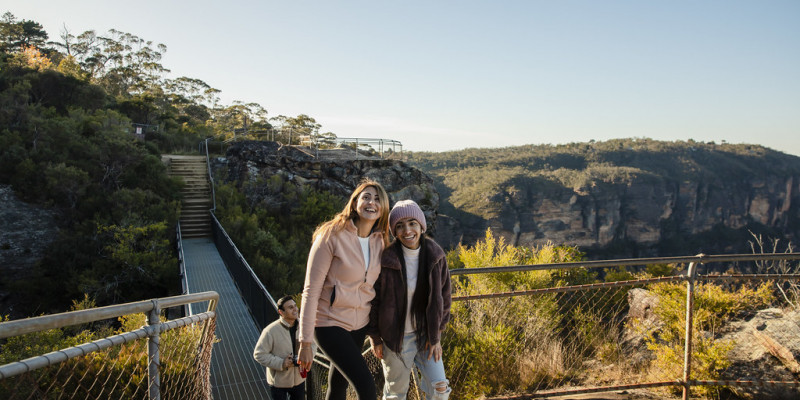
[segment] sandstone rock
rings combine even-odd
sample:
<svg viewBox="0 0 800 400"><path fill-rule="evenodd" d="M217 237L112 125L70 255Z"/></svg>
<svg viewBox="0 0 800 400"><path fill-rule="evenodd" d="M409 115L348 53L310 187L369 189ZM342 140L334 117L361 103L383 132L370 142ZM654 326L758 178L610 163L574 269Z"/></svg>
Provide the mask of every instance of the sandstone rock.
<svg viewBox="0 0 800 400"><path fill-rule="evenodd" d="M0 278L2 282L0 286L0 314L8 314L15 315L13 311L15 299L10 298L10 293L2 290L6 285L29 275L32 269L41 257L45 249L52 243L58 232L55 212L23 202L17 198L10 186L6 185L0 185L0 239Z"/></svg>
<svg viewBox="0 0 800 400"><path fill-rule="evenodd" d="M630 182L600 183L590 187L573 188L551 184L544 191L540 182L515 181L512 193L489 194L490 201L481 213L482 223L466 225L463 234L469 244L483 237L484 231L488 226L512 244L516 238L521 246L539 246L549 242L577 246L586 251L602 250L617 243L627 243L639 253L614 254L615 257L674 255L660 253L659 244L675 238L685 238L689 235L707 235L714 230L736 230L745 228L750 224L757 224L784 234L787 240L797 239L800 235L796 227L800 218L796 208L800 197L800 188L793 176L776 174L764 176L744 176L737 182L674 182L662 177L632 178ZM680 251L681 255L701 253L744 252L748 250L746 241L737 243L709 240L704 242L687 242Z"/></svg>
<svg viewBox="0 0 800 400"><path fill-rule="evenodd" d="M729 354L732 364L723 374L721 379L755 380L766 381L798 381L797 361L800 357L800 312L774 308L759 311L751 320L734 322L727 327L728 332L720 340L731 340L736 345ZM800 399L800 392L797 388L791 389L774 386L755 386L750 388L736 389L736 393L745 398L770 400L775 399Z"/></svg>
<svg viewBox="0 0 800 400"><path fill-rule="evenodd" d="M800 370L800 312L772 308L759 311L750 319L731 322L721 329L726 333L716 340L733 343L734 347L728 354L732 365L723 372L719 379L724 380L759 381L797 381ZM652 311L658 305L658 297L646 290L637 288L629 291L628 300L630 309L622 343L627 359L634 365L645 365L654 357L644 344L646 335L657 331L663 324ZM742 398L771 400L800 398L799 389L772 385L754 385L749 387L731 389ZM710 338L711 332L700 332L705 337Z"/></svg>
<svg viewBox="0 0 800 400"><path fill-rule="evenodd" d="M627 357L634 366L640 366L645 365L654 358L651 352L647 347L645 339L650 334L656 331L663 326L663 322L654 314L654 310L659 302L659 297L647 290L639 288L634 288L629 291L627 295L628 299L629 311L622 340L622 347Z"/></svg>
<svg viewBox="0 0 800 400"><path fill-rule="evenodd" d="M438 239L437 226L439 195L430 177L420 170L401 161L381 159L377 157L367 157L360 154L358 159L354 159L355 153L349 151L350 159L339 154L332 158L325 157L317 158L313 155L294 146L283 146L275 142L256 141L236 142L229 148L225 157L212 160L212 166L215 176L225 176L228 182L267 182L274 177L296 185L328 192L343 199L343 204L363 177L368 177L381 183L389 194L391 204L403 199L413 199L418 203L426 216L430 234ZM258 189L258 185L246 187L246 194L250 200L256 203L264 201L268 202L281 201L266 195L267 191Z"/></svg>

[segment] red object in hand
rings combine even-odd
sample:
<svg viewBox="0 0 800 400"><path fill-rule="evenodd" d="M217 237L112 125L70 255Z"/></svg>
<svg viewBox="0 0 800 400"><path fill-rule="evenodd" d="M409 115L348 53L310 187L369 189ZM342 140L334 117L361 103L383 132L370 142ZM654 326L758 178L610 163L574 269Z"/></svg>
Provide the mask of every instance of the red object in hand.
<svg viewBox="0 0 800 400"><path fill-rule="evenodd" d="M306 379L308 371L304 369L301 367L299 372L301 377Z"/></svg>

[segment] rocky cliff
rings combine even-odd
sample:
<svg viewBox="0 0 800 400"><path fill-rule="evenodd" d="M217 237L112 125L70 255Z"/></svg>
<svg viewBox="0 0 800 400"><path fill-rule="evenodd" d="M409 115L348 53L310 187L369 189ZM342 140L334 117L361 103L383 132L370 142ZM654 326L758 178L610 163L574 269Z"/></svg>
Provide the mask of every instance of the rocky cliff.
<svg viewBox="0 0 800 400"><path fill-rule="evenodd" d="M534 246L548 242L578 246L592 257L606 258L749 252L750 232L797 244L800 236L800 158L758 146L687 142L664 142L645 139L625 139L605 142L579 143L560 146L524 146L499 149L470 149L456 152L411 154L411 161L434 178L442 199L440 213L454 217L458 234L450 236L449 241L471 243L483 237L487 227L517 245Z"/></svg>
<svg viewBox="0 0 800 400"><path fill-rule="evenodd" d="M471 227L480 231L487 227L521 245L538 245L548 242L576 245L584 249L602 249L621 243L629 243L631 252L653 255L661 253L736 251L745 243L722 243L726 232L730 234L748 229L793 238L797 238L798 206L800 191L797 176L776 175L765 177L742 177L738 182L708 181L677 181L634 177L627 182L598 185L580 188L558 187L545 191L538 190L539 185L519 185L516 190L497 193L491 199L501 205L497 217L487 218L483 226ZM720 235L715 238L713 232Z"/></svg>
<svg viewBox="0 0 800 400"><path fill-rule="evenodd" d="M40 259L44 251L53 241L58 233L57 221L58 213L39 206L21 201L14 193L11 187L7 185L0 185L0 242L0 309L5 314L15 317L19 317L17 310L20 301L20 297L13 286L18 280L29 277L32 273L35 265Z"/></svg>
<svg viewBox="0 0 800 400"><path fill-rule="evenodd" d="M328 192L342 198L342 207L362 178L367 177L380 182L388 192L391 204L401 199L413 199L419 204L431 224L431 231L435 232L439 197L431 178L420 170L401 161L385 160L367 155L355 155L351 152L338 153L314 154L300 147L284 146L276 142L248 141L236 143L229 148L225 157L214 159L213 166L215 177L223 176L226 181L248 182L252 184L242 186L248 198L255 203L277 201L269 197L267 190L262 190L270 179L278 178L294 184Z"/></svg>
<svg viewBox="0 0 800 400"><path fill-rule="evenodd" d="M446 248L462 243L469 245L482 238L488 227L515 245L536 246L549 242L577 246L594 258L608 258L749 252L750 232L797 243L800 232L800 158L756 146L738 146L634 140L630 142L614 141L561 147L543 146L425 154L411 154L409 163L368 157L320 155L272 142L245 142L236 144L215 165L228 179L243 182L264 182L274 176L295 184L330 192L345 199L361 177L367 176L383 182L393 201L410 198L420 203L433 227L431 233ZM257 201L270 201L257 186L246 189L249 197Z"/></svg>

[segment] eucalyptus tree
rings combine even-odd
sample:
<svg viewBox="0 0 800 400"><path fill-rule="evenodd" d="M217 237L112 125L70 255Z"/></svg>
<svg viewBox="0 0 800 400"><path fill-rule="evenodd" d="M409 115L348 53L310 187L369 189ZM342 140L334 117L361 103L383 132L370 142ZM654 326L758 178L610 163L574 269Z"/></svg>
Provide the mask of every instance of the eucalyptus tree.
<svg viewBox="0 0 800 400"><path fill-rule="evenodd" d="M34 21L28 20L17 21L14 15L9 12L5 12L0 20L0 50L8 53L21 51L22 47L35 47L43 50L49 36L40 24Z"/></svg>
<svg viewBox="0 0 800 400"><path fill-rule="evenodd" d="M66 51L68 55L73 56L81 66L88 74L92 82L101 85L112 95L120 97L127 97L148 92L159 92L163 83L164 75L170 71L159 62L167 49L166 45L145 40L135 35L112 29L106 35L100 36L93 30L85 31L76 37L67 32L61 35L62 42L57 45Z"/></svg>
<svg viewBox="0 0 800 400"><path fill-rule="evenodd" d="M242 134L242 135L263 134L272 133L273 127L269 122L267 109L255 102L245 103L235 100L233 105L225 107L215 108L213 112L214 116L214 125L219 135L229 138Z"/></svg>
<svg viewBox="0 0 800 400"><path fill-rule="evenodd" d="M314 140L318 135L321 124L317 123L315 119L305 114L301 114L295 117L288 117L281 115L272 118L273 121L280 124L278 130L280 140L290 144L299 144L304 137L310 140Z"/></svg>

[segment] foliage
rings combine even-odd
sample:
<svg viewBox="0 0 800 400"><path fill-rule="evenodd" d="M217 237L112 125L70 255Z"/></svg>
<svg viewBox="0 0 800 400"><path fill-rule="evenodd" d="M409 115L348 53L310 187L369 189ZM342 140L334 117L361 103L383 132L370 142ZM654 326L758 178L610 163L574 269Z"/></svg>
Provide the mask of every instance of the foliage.
<svg viewBox="0 0 800 400"><path fill-rule="evenodd" d="M741 287L736 290L726 290L716 284L699 284L695 289L694 311L692 331L692 379L707 380L719 379L719 373L730 365L728 354L734 343L717 339L719 331L725 322L744 313L749 313L769 305L775 300L770 283L763 283L755 288ZM659 283L649 289L659 297L654 312L663 323L661 328L648 332L646 339L647 347L656 355L651 367L656 380L670 380L682 376L684 357L684 340L686 332L686 285L675 283ZM699 387L697 391L704 394L718 394L719 387ZM644 329L637 321L633 325L638 329Z"/></svg>
<svg viewBox="0 0 800 400"><path fill-rule="evenodd" d="M48 38L47 34L39 23L29 20L25 20L17 21L15 16L9 12L5 12L0 20L0 51L7 52L18 51L24 47L28 48L33 47L39 47L43 46Z"/></svg>
<svg viewBox="0 0 800 400"><path fill-rule="evenodd" d="M482 225L512 208L516 210L545 198L565 199L578 198L579 204L591 204L597 196L626 198L633 187L644 185L667 188L679 187L689 182L711 196L718 192L730 191L751 192L751 182L759 182L768 177L791 177L800 174L800 158L755 145L688 141L661 141L645 138L628 138L596 142L555 145L525 145L502 148L470 149L442 152L403 152L410 162L432 177L442 200L440 212L461 220L463 226ZM638 250L647 250L662 255L683 255L689 253L722 249L720 243L745 243L748 238L745 229L723 229L719 227L707 234L688 234L676 222L680 215L675 213L666 218L661 227L661 240L650 249L641 249L641 245L622 239L602 249L590 249L592 258L614 258L636 256ZM757 222L744 220L749 229L759 229ZM783 228L783 234L797 231L795 226ZM796 225L795 218L790 218L789 225Z"/></svg>
<svg viewBox="0 0 800 400"><path fill-rule="evenodd" d="M604 349L615 340L614 332L608 329L607 310L592 303L592 299L547 293L518 296L454 302L451 309L452 317L442 341L447 357L447 375L458 380L454 395L459 398L472 398L492 395L508 391L524 391L545 386L554 379L568 379L581 371L570 367L580 360ZM550 287L582 284L596 282L597 277L583 268L560 269L454 276L454 296L465 296L481 294L540 289ZM580 261L584 255L572 247L549 245L533 248L516 247L506 244L503 238L496 238L488 229L484 239L471 248L463 246L448 254L448 259L457 255L464 268L560 263ZM571 345L566 346L562 334L569 331ZM625 302L623 296L611 299L617 302ZM616 304L615 309L623 308Z"/></svg>
<svg viewBox="0 0 800 400"><path fill-rule="evenodd" d="M49 207L58 212L61 232L28 279L1 284L19 296L28 309L17 307L19 314L46 311L60 311L71 301L89 293L100 305L169 295L179 290L173 231L178 215L181 182L167 176L159 155L170 152L196 152L201 141L211 136L223 141L241 127L247 132L274 132L265 108L258 104L236 101L230 106L219 104L219 91L197 78L165 76L169 71L161 62L168 47L113 28L104 34L90 30L76 35L65 29L54 42L47 42L48 34L34 21L20 20L8 11L0 20L0 184L10 184L20 198ZM290 282L302 281L301 273L281 274L282 268L297 269L295 260L304 259L310 231L330 210L326 194L292 191L281 193L287 202L298 201L297 206L285 207L276 219L264 210L253 217L233 216L249 251L264 276L281 276L275 280L282 288ZM295 137L301 131L317 135L320 125L303 113L295 118L280 116L281 128ZM144 141L133 138L135 128L144 132ZM251 205L243 205L242 213L250 213Z"/></svg>
<svg viewBox="0 0 800 400"><path fill-rule="evenodd" d="M242 188L237 188L233 183L217 184L218 216L223 226L269 292L275 295L284 293L289 294L299 293L302 289L306 267L305 263L311 244L311 234L318 225L329 219L340 209L342 201L325 192L321 192L307 187L298 187L279 176L272 176L269 180L242 184ZM262 193L263 200L251 203L243 192L255 190Z"/></svg>
<svg viewBox="0 0 800 400"><path fill-rule="evenodd" d="M130 398L135 393L147 393L147 340L138 340L89 353L85 356L71 359L54 366L41 368L28 373L31 379L21 381L17 378L0 379L0 392L9 393L13 390L18 393L43 393L54 396L65 393L82 393L87 397ZM72 327L42 331L8 338L4 343L0 343L0 365L79 345L107 337L137 330L147 324L144 313L119 317L117 323L120 327L115 329L109 324L95 323L88 329L76 329ZM188 388L197 383L197 346L201 339L203 324L196 324L183 328L162 332L160 336L160 358L161 392L163 398L180 398ZM80 301L74 301L72 311L94 307L93 300L87 297ZM109 380L120 381L115 385L97 385L96 382L105 382Z"/></svg>

